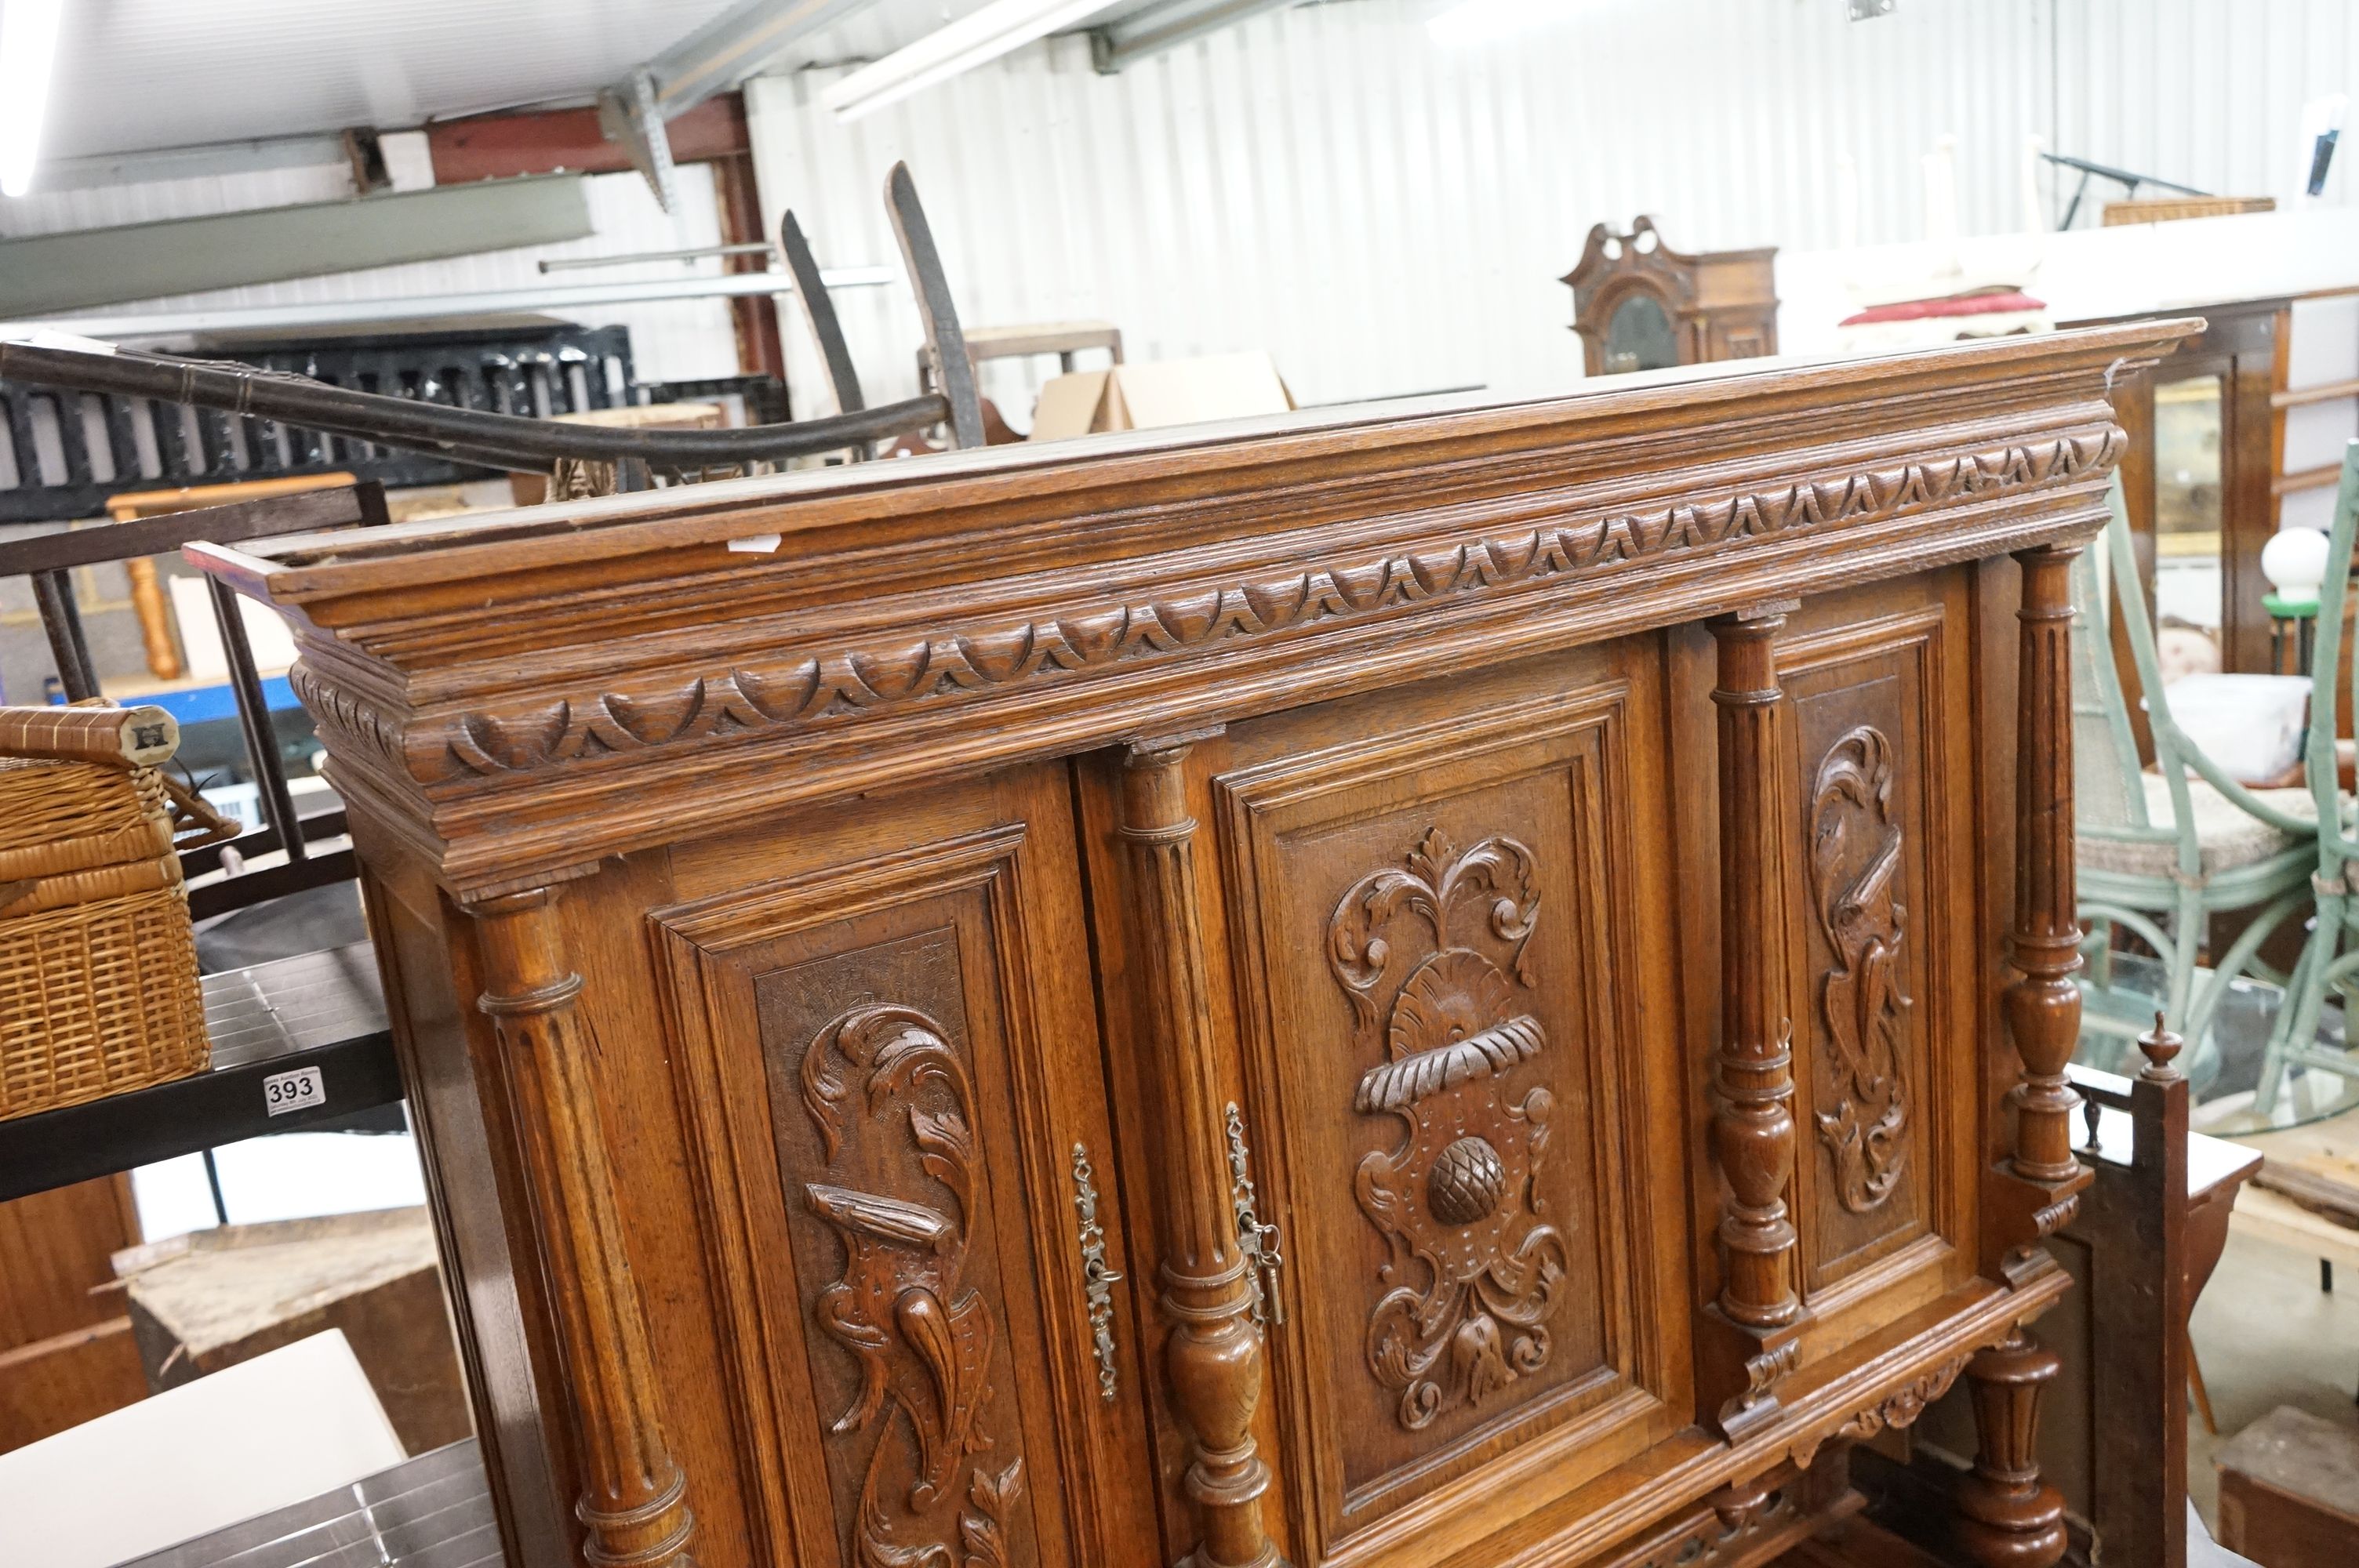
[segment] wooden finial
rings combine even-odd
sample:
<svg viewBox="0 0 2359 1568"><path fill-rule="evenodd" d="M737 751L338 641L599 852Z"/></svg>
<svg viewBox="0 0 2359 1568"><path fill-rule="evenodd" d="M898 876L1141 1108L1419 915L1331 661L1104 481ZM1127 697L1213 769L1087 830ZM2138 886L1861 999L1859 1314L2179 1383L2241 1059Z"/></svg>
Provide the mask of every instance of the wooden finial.
<svg viewBox="0 0 2359 1568"><path fill-rule="evenodd" d="M2182 1038L2166 1027L2164 1012L2157 1011L2153 1031L2137 1038L2136 1044L2147 1060L2147 1065L2140 1073L2141 1081L2162 1084L2180 1081L2184 1076L2170 1064L2183 1047Z"/></svg>

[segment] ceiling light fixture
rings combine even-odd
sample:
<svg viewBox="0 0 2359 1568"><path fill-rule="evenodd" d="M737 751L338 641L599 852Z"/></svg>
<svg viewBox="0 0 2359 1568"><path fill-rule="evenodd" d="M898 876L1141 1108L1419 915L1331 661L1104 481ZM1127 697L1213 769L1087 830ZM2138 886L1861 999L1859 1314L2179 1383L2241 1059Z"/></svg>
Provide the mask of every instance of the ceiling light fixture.
<svg viewBox="0 0 2359 1568"><path fill-rule="evenodd" d="M1516 34L1562 17L1573 8L1563 0L1462 0L1428 18L1426 30L1435 42L1454 47L1481 44Z"/></svg>
<svg viewBox="0 0 2359 1568"><path fill-rule="evenodd" d="M62 0L0 0L0 193L21 198L29 191L49 95L62 12Z"/></svg>
<svg viewBox="0 0 2359 1568"><path fill-rule="evenodd" d="M842 122L851 122L1107 9L1114 0L992 0L991 4L842 78L821 92L821 102Z"/></svg>

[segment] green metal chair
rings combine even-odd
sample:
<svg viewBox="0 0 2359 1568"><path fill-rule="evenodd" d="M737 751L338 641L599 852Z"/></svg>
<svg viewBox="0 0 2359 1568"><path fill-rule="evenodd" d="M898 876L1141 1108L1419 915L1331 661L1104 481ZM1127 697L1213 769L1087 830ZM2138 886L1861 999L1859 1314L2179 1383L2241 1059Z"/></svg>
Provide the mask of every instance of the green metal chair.
<svg viewBox="0 0 2359 1568"><path fill-rule="evenodd" d="M2318 1044L2318 1022L2327 993L2347 988L2359 964L2351 938L2359 915L2359 841L2353 837L2349 809L2341 799L2335 748L2336 714L2343 671L2344 606L2350 584L2354 533L2359 531L2359 440L2347 446L2329 544L2326 576L2320 589L2306 762L2315 816L2333 826L2316 835L2315 876L2317 919L2287 988L2286 1000L2267 1045L2253 1108L2265 1118L2273 1111L2288 1068L2299 1065L2359 1078L2359 1055ZM2346 1000L2346 1031L2352 1014Z"/></svg>
<svg viewBox="0 0 2359 1568"><path fill-rule="evenodd" d="M2308 788L2254 789L2234 779L2184 734L2171 717L2117 478L2109 495L2112 517L2102 539L2146 704L2158 771L2143 773L2109 635L2093 551L2083 552L2072 568L2076 616L2071 636L2079 913L2088 934L2083 987L2092 997L2083 1029L2129 1040L2151 1025L2153 1003L2161 1002L2167 1026L2192 1043L2196 1066L2213 1059L2205 1034L2233 981L2246 974L2282 982L2258 957L2267 938L2310 903L2310 874L2318 862L2315 797ZM2151 946L2166 967L2165 996L2118 1008L2095 1004L2113 989L2112 926L2131 930ZM2212 914L2250 909L2260 911L2201 979L2203 946Z"/></svg>

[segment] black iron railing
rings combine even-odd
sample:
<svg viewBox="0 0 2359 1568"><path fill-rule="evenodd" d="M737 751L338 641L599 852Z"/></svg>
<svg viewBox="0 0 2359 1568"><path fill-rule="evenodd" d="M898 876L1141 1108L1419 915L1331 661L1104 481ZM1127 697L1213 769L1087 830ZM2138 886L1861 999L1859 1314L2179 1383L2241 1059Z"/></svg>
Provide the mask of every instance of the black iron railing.
<svg viewBox="0 0 2359 1568"><path fill-rule="evenodd" d="M170 514L147 519L54 532L0 544L0 577L29 577L65 697L76 701L102 695L69 575L77 568L174 553L193 540L229 544L262 537L381 523L386 520L383 486L374 482ZM190 880L190 913L199 919L354 877L355 864L349 847L316 855L310 841L341 837L346 829L342 809L299 818L282 756L273 737L268 702L234 593L216 578L209 585L237 717L258 790L261 827L224 844L184 852L183 871ZM284 860L229 877L200 881L237 860L249 860L283 851Z"/></svg>

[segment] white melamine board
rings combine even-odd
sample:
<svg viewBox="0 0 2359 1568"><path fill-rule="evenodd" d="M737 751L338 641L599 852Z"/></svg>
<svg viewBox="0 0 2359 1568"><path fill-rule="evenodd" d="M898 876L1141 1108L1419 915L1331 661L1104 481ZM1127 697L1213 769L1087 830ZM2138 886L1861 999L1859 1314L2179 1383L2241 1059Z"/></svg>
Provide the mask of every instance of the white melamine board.
<svg viewBox="0 0 2359 1568"><path fill-rule="evenodd" d="M0 1457L0 1563L58 1568L105 1568L351 1483L399 1463L406 1455L341 1330L331 1330L150 1398Z"/></svg>

